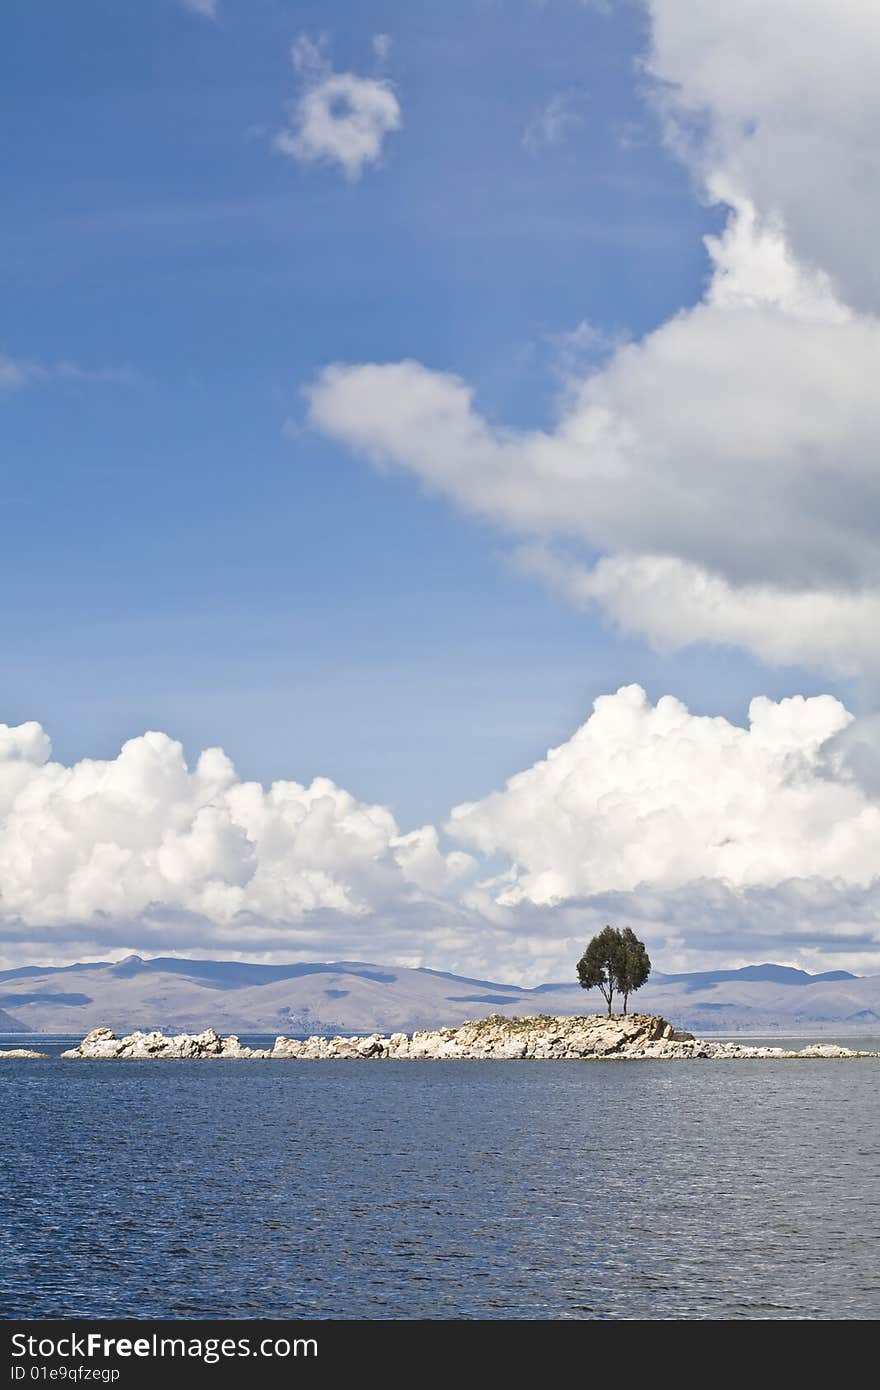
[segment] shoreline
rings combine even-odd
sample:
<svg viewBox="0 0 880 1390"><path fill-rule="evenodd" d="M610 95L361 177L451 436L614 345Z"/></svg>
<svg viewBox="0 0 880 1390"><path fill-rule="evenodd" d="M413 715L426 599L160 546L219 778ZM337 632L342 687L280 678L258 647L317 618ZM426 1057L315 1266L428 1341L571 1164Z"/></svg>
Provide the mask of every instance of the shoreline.
<svg viewBox="0 0 880 1390"><path fill-rule="evenodd" d="M537 1016L511 1019L497 1014L452 1027L403 1033L297 1038L279 1035L271 1048L248 1047L233 1033L224 1038L211 1028L198 1033L135 1032L119 1037L108 1028L92 1029L78 1045L62 1053L60 1060L598 1060L795 1060L880 1058L880 1052L854 1049L815 1041L798 1050L765 1044L757 1046L709 1037L697 1038L656 1015ZM22 1047L0 1052L0 1060L48 1059L50 1055Z"/></svg>

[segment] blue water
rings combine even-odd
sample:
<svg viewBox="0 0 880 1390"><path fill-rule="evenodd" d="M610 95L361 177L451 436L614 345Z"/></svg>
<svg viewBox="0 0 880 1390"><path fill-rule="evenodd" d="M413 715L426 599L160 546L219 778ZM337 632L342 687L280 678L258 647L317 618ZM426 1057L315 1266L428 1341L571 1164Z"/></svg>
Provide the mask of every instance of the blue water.
<svg viewBox="0 0 880 1390"><path fill-rule="evenodd" d="M610 1063L432 1062L29 1062L0 1062L0 1316L474 1318L876 1318L880 1312L879 1061Z"/></svg>

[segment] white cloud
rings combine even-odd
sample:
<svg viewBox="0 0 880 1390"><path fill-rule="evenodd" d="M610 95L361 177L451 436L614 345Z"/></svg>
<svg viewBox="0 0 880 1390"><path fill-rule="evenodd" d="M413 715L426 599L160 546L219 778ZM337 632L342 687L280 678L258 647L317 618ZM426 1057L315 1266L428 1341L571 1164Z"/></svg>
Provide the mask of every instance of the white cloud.
<svg viewBox="0 0 880 1390"><path fill-rule="evenodd" d="M606 557L587 568L540 545L524 545L516 553L517 564L525 572L535 574L574 603L585 606L597 604L621 631L646 638L657 650L670 651L703 643L745 647L771 666L799 665L822 669L846 678L868 671L878 674L878 633L880 629L880 594L876 590L846 591L785 591L766 585L734 585L700 567L666 556Z"/></svg>
<svg viewBox="0 0 880 1390"><path fill-rule="evenodd" d="M876 720L855 720L833 697L752 702L749 729L693 714L671 697L651 706L637 686L597 700L592 716L568 741L492 795L451 811L448 853L432 825L402 835L390 809L360 801L327 779L276 782L269 788L240 780L223 751L209 748L190 769L177 742L155 731L129 741L114 759L52 762L49 739L37 723L0 728L0 946L4 963L69 959L123 949L272 958L368 959L534 983L568 976L585 939L607 920L633 923L667 970L774 956L790 963L875 969L880 965L880 888L876 860L880 813L880 729Z"/></svg>
<svg viewBox="0 0 880 1390"><path fill-rule="evenodd" d="M312 420L318 427L381 460L411 470L434 489L520 533L576 538L598 549L636 555L667 554L714 571L733 583L762 582L796 588L872 583L880 580L880 547L876 525L880 484L873 463L880 438L872 385L880 363L880 322L848 313L810 280L794 273L772 284L779 303L761 295L761 267L772 260L756 233L757 264L748 262L744 276L737 261L744 234L739 218L713 250L719 268L705 302L640 341L619 347L604 368L585 380L553 431L514 432L490 426L475 408L471 392L460 379L410 363L328 368L309 392Z"/></svg>
<svg viewBox="0 0 880 1390"><path fill-rule="evenodd" d="M629 922L678 969L701 968L715 955L742 965L762 957L799 963L809 969L846 968L876 973L880 960L880 875L875 854L880 821L880 720L856 720L832 696L752 701L747 729L718 718L696 716L671 696L652 705L638 686L596 700L591 717L568 741L484 799L454 808L446 828L454 840L508 868L462 891L462 905L511 937L511 948L522 959L526 940L541 958L562 962L569 947L607 921Z"/></svg>
<svg viewBox="0 0 880 1390"><path fill-rule="evenodd" d="M322 909L344 917L364 917L386 905L417 896L419 884L437 891L468 868L471 861L460 851L445 859L432 826L401 837L390 810L361 802L324 777L307 786L279 780L267 791L258 784L239 781L225 753L215 748L202 753L194 769L187 768L180 744L155 731L127 742L114 760L84 760L68 768L50 760L50 741L36 723L10 729L0 725L0 875L2 915L39 927L104 918L129 921L155 907L192 913L220 925L244 918L291 923Z"/></svg>
<svg viewBox="0 0 880 1390"><path fill-rule="evenodd" d="M219 0L180 0L184 7L191 12L205 18L215 20L219 18L220 9Z"/></svg>
<svg viewBox="0 0 880 1390"><path fill-rule="evenodd" d="M522 142L525 148L534 153L538 152L543 148L561 143L571 131L583 124L583 118L576 108L576 95L570 92L563 92L555 95L541 108L533 114L526 126Z"/></svg>
<svg viewBox="0 0 880 1390"><path fill-rule="evenodd" d="M429 487L540 547L559 588L606 609L612 619L661 646L734 642L762 658L848 673L880 669L876 616L880 602L880 422L873 397L880 368L880 319L874 314L875 234L878 213L876 129L880 88L875 81L880 14L875 5L847 0L832 12L818 0L747 0L748 17L718 2L701 6L698 19L682 0L651 0L654 34L648 66L655 78L670 137L695 169L707 198L730 209L724 232L706 239L712 273L702 299L638 341L623 344L567 391L553 430L513 431L488 423L462 380L411 362L328 367L309 392L312 423L383 465L408 469Z"/></svg>
<svg viewBox="0 0 880 1390"><path fill-rule="evenodd" d="M402 127L401 108L391 84L383 79L359 76L350 72L333 72L322 48L303 35L292 45L291 60L302 81L302 91L292 106L290 126L276 135L274 143L281 152L303 163L323 162L339 165L348 179L357 180L368 166L379 162L387 136ZM382 52L375 50L381 61Z"/></svg>
<svg viewBox="0 0 880 1390"><path fill-rule="evenodd" d="M875 254L880 232L880 149L875 135L880 121L880 8L871 0L740 0L734 5L717 0L695 6L688 0L647 0L653 33L647 69L662 84L659 96L676 146L706 184L722 173L736 192L767 214L781 217L796 257L831 272L844 298L871 308L880 308L880 275Z"/></svg>
<svg viewBox="0 0 880 1390"><path fill-rule="evenodd" d="M866 887L879 874L875 849L880 823L880 805L822 754L825 746L851 723L851 716L834 697L794 698L775 703L763 697L751 701L748 730L722 719L692 715L682 703L668 695L652 706L639 686L631 686L596 700L592 716L569 740L536 765L512 778L503 791L453 810L447 829L454 839L487 856L504 855L516 868L497 900L503 905L525 899L540 905L608 891L632 891L642 886L661 892L700 880L717 880L735 888L769 886L812 875Z"/></svg>

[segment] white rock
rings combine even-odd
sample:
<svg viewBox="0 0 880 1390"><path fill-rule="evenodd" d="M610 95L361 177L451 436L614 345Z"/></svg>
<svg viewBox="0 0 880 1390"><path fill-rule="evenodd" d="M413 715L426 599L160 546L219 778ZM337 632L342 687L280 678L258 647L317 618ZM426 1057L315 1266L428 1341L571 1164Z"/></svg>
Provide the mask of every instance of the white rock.
<svg viewBox="0 0 880 1390"><path fill-rule="evenodd" d="M415 1032L409 1037L403 1033L328 1038L316 1035L302 1041L278 1035L271 1050L245 1048L235 1034L224 1039L211 1028L194 1035L183 1033L169 1037L157 1031L137 1032L119 1039L108 1028L93 1029L77 1047L62 1055L67 1058L195 1059L362 1060L389 1058L446 1060L457 1059L576 1059L609 1060L760 1059L878 1057L878 1053L856 1052L830 1044L811 1044L798 1053L779 1048L695 1039L691 1034L675 1030L665 1019L651 1015L509 1018L493 1015L487 1018L465 1022L459 1027Z"/></svg>

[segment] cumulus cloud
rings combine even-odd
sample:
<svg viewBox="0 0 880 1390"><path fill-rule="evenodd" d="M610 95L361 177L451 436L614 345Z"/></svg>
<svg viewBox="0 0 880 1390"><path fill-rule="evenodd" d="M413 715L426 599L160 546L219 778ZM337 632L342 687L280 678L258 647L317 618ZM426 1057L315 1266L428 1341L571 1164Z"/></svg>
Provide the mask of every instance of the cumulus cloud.
<svg viewBox="0 0 880 1390"><path fill-rule="evenodd" d="M683 703L667 695L652 707L641 687L631 686L596 700L592 715L573 737L531 768L512 777L503 791L453 810L447 829L454 839L487 856L502 855L514 865L512 877L495 899L504 905L526 899L540 906L599 892L678 888L695 880L718 880L734 887L769 886L812 875L865 887L878 875L875 845L880 826L880 807L854 779L836 776L823 759L823 747L851 724L851 716L833 696L796 697L776 703L763 697L752 700L747 730L721 719L692 715Z"/></svg>
<svg viewBox="0 0 880 1390"><path fill-rule="evenodd" d="M637 686L598 699L589 720L565 743L484 799L453 808L445 829L449 850L434 825L402 833L389 808L364 802L325 778L262 785L241 780L222 749L209 749L189 768L179 743L156 731L128 741L114 759L59 764L39 723L0 727L0 947L5 963L68 959L130 949L275 958L364 958L531 983L567 976L584 939L609 919L635 925L667 970L770 956L809 966L876 969L880 959L880 886L875 859L880 820L880 728L876 720L857 720L832 696L753 701L748 728L693 714L669 696L652 705Z"/></svg>
<svg viewBox="0 0 880 1390"><path fill-rule="evenodd" d="M127 742L114 760L83 760L68 768L51 760L49 739L34 723L0 730L0 914L38 928L105 919L132 921L156 908L191 914L220 925L253 920L291 924L321 910L346 918L366 917L388 904L415 899L423 888L436 893L469 868L472 860L460 851L444 857L433 826L401 836L390 810L361 802L324 777L307 786L280 780L268 788L239 780L228 757L217 747L203 752L192 770L186 765L181 745L163 733L151 732Z"/></svg>
<svg viewBox="0 0 880 1390"><path fill-rule="evenodd" d="M692 715L683 703L668 696L651 705L642 689L633 685L596 701L590 718L571 738L489 797L454 808L446 828L452 838L492 862L507 862L508 868L464 889L461 902L470 910L513 933L544 931L547 948L589 933L606 920L631 922L669 958L695 965L719 950L741 964L766 953L815 967L816 961L876 971L880 954L880 885L875 851L880 824L880 732L877 719L857 720L833 697L752 700L747 729L718 718Z"/></svg>
<svg viewBox="0 0 880 1390"><path fill-rule="evenodd" d="M387 136L402 127L402 112L393 88L388 80L332 70L323 48L303 34L292 47L291 59L303 87L291 108L289 126L276 135L274 145L283 153L303 163L323 162L338 165L350 181L358 179L366 167L379 162ZM390 50L390 41L386 35L376 35L374 41L374 51L379 62L384 62Z"/></svg>
<svg viewBox="0 0 880 1390"><path fill-rule="evenodd" d="M446 828L451 838L501 869L462 888L459 903L494 932L483 948L518 961L531 978L567 977L572 951L607 921L633 925L665 969L700 969L720 960L733 966L771 958L815 970L841 968L875 974L880 966L880 881L874 852L880 819L880 719L854 717L833 696L752 701L745 729L720 718L693 715L680 701L666 696L653 705L637 685L597 699L590 717L569 740L511 779L501 791L453 809Z"/></svg>
<svg viewBox="0 0 880 1390"><path fill-rule="evenodd" d="M507 430L484 419L465 381L414 362L329 366L308 391L312 424L383 465L407 469L429 487L523 538L539 541L553 571L570 568L565 590L604 608L615 621L663 646L734 642L766 660L809 663L823 670L876 672L880 656L874 618L880 598L880 476L876 467L880 430L873 393L880 363L880 327L869 289L874 257L860 252L860 223L830 197L824 170L833 162L833 188L859 179L877 97L831 60L863 39L869 53L880 24L875 7L847 0L829 17L826 6L770 0L749 6L753 25L721 4L702 5L697 24L679 0L653 0L654 38L649 60L671 138L696 171L706 198L729 208L725 230L706 240L711 272L703 298L638 341L623 343L579 382L571 382L552 430ZM824 113L829 89L838 92L842 111L829 123L836 143L821 160L808 80L815 66ZM807 195L829 234L822 244L790 233ZM815 139L795 169L782 158L799 113ZM834 249L842 236L864 263L858 277L844 275ZM774 38L783 18L793 36L776 73ZM761 173L778 162L786 168L778 197ZM840 29L826 53L820 39ZM749 82L751 49L760 55Z"/></svg>

